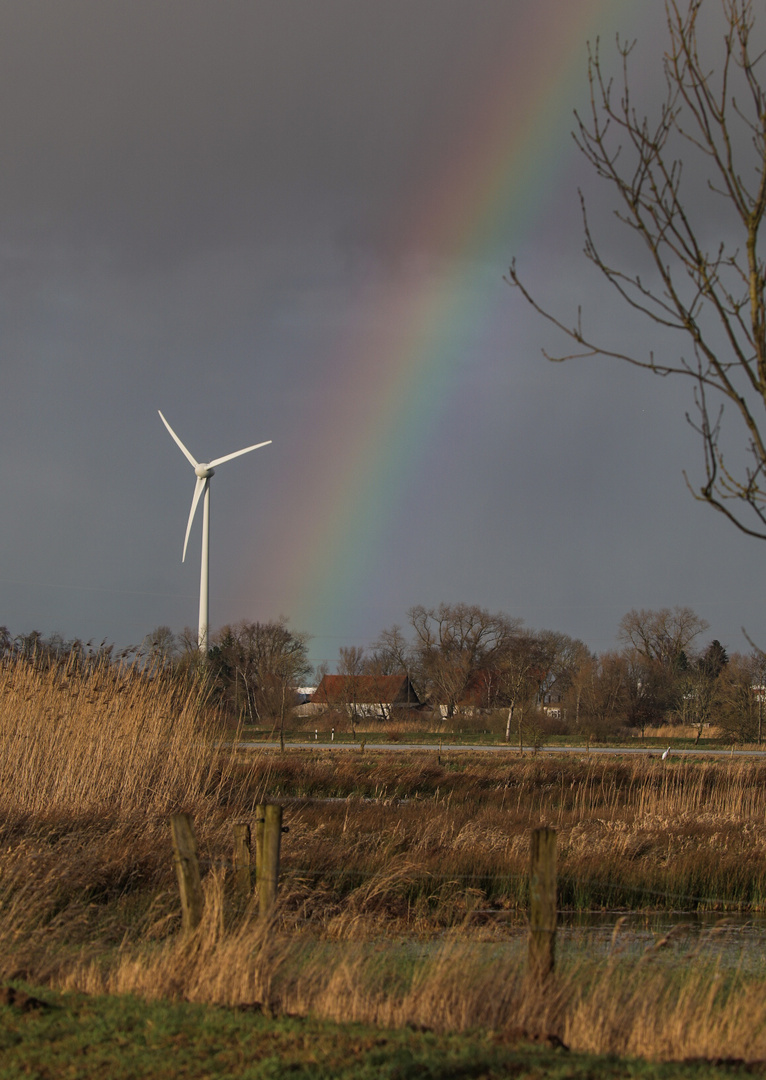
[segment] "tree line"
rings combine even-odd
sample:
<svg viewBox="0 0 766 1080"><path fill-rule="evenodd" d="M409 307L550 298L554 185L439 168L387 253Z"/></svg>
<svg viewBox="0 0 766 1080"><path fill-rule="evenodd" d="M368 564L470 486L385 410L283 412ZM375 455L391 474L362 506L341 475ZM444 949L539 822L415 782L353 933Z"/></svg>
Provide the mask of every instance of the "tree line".
<svg viewBox="0 0 766 1080"><path fill-rule="evenodd" d="M630 610L619 623L617 638L620 647L597 655L581 640L559 631L527 628L522 619L466 603L441 604L436 607L413 606L404 626L397 624L383 630L367 649L354 644L340 647L334 667L344 686L345 712L352 732L361 714L357 697L360 677L407 676L425 708L424 725L435 710L444 721L459 724L461 717L492 713L502 717L506 741L527 740L554 730L600 740L627 729L643 737L649 728L667 724L692 726L698 740L711 722L732 740L762 740L766 698L766 654L754 646L748 653L729 653L717 639L706 639L709 624L688 607ZM271 622L242 622L227 625L213 635L208 665L223 704L241 722L283 730L293 709L295 688L309 681L316 686L331 669L326 661L314 669L309 660L309 635L293 630L284 619ZM152 662L177 671L199 662L195 633L190 630L176 636L163 626L148 637L144 647Z"/></svg>
<svg viewBox="0 0 766 1080"><path fill-rule="evenodd" d="M754 647L747 653L729 653L717 639L707 640L708 623L688 607L630 610L620 621L617 637L620 647L597 655L581 640L555 630L532 630L520 619L476 605L443 603L436 607L415 606L408 611L406 624L384 629L368 648L352 645L340 647L335 668L343 687L343 712L353 733L362 714L358 699L361 679L406 675L421 702L424 727L438 714L439 721L457 727L463 718L493 714L495 724L501 721L506 740L524 742L556 732L603 740L626 729L644 737L648 728L669 724L692 726L699 741L708 723L735 741L762 741L766 697L766 653ZM231 722L269 728L284 737L285 726L293 721L297 687L319 684L330 667L325 661L315 669L309 659L310 635L292 629L286 619L262 622L245 620L225 626L212 635L208 659L202 661L193 629L176 634L167 626L156 627L137 648L115 653L113 646L33 633L15 636L0 626L0 657L44 665L66 662L71 667L110 663L128 665L147 678L206 679L212 699Z"/></svg>
<svg viewBox="0 0 766 1080"><path fill-rule="evenodd" d="M461 712L499 711L504 714L506 740L533 738L542 727L598 740L628 729L644 736L647 728L674 723L693 727L698 741L709 722L733 739L761 741L766 683L766 655L758 649L731 655L717 639L703 639L710 625L689 607L631 610L621 620L617 633L621 648L596 655L580 640L558 631L527 629L522 621L469 604L442 604L436 608L414 607L409 611L407 632L398 625L382 632L368 653L356 647L340 649L337 672L348 676L405 673L421 697L448 718Z"/></svg>

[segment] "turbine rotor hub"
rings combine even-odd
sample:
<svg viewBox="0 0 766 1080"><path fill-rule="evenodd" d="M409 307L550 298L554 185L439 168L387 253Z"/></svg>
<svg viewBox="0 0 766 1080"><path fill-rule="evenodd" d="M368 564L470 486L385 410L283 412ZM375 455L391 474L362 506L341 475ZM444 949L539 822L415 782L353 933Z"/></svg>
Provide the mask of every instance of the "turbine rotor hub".
<svg viewBox="0 0 766 1080"><path fill-rule="evenodd" d="M195 468L195 474L201 478L208 478L214 476L214 470L204 463L200 463Z"/></svg>

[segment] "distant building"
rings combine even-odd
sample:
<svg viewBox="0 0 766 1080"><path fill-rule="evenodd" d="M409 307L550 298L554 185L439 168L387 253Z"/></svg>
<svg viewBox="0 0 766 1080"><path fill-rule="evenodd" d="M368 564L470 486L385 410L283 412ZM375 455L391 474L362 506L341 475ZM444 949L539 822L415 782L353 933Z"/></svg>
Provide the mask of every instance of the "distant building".
<svg viewBox="0 0 766 1080"><path fill-rule="evenodd" d="M564 698L568 685L561 679L555 679L544 695L542 709L549 718L559 720L564 718Z"/></svg>
<svg viewBox="0 0 766 1080"><path fill-rule="evenodd" d="M394 711L419 708L421 702L407 675L376 676L372 675L357 676L325 675L310 700L315 705L341 709L358 716L375 717L382 720L389 720Z"/></svg>
<svg viewBox="0 0 766 1080"><path fill-rule="evenodd" d="M487 711L501 704L499 689L500 682L498 672L490 669L480 669L471 673L456 699L451 705L453 715L461 714L466 716L470 716ZM442 702L438 706L439 713L444 720L450 716L450 705Z"/></svg>

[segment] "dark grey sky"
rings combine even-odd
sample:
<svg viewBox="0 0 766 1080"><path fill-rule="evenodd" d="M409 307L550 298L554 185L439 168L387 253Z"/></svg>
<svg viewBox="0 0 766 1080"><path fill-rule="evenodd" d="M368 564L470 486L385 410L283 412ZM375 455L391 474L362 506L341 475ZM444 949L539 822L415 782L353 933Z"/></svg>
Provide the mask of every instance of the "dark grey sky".
<svg viewBox="0 0 766 1080"><path fill-rule="evenodd" d="M651 104L663 38L660 0L634 5L582 0L166 0L25 1L0 6L0 362L2 366L0 618L14 633L33 629L132 644L161 622L176 629L196 621L199 525L183 567L179 559L194 477L156 415L160 407L197 458L212 458L269 437L273 446L221 468L213 487L211 622L284 616L314 636L313 656L334 660L339 645L364 644L418 603L465 600L581 637L596 650L612 646L620 617L630 608L691 604L730 650L745 647L740 627L766 642L760 545L737 534L687 495L681 469L698 473L697 445L684 420L690 389L601 362L551 367L539 354L551 335L501 280L514 254L552 304L593 306L606 331L651 347L653 332L608 306L583 268L576 189L581 184L599 212L604 196L580 164L567 136L573 107L585 101L585 38L601 31L606 50L617 27L642 38L637 88ZM537 117L540 128L517 146L537 171L537 192L508 185L508 207L473 237L425 228L429 209L464 168L467 194L481 192L482 128L494 106L494 85L510 132L517 118ZM357 518L375 514L377 473L365 429L374 425L386 364L396 365L402 397L418 396L416 427L386 433L407 454L386 476L385 521L354 551L355 527L337 537L324 518L338 513L338 482L352 457L361 491ZM450 324L452 343L416 384L388 340L393 297L431 295L448 279L445 296L467 296L465 324ZM571 75L547 68L544 26L565 27ZM606 241L619 253L623 242L604 216Z"/></svg>

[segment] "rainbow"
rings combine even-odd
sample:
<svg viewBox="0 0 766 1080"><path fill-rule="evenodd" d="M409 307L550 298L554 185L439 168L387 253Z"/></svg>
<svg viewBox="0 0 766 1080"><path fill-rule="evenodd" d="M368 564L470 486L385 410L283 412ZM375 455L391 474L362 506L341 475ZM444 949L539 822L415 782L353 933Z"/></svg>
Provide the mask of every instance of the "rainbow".
<svg viewBox="0 0 766 1080"><path fill-rule="evenodd" d="M489 71L464 130L456 131L450 173L428 179L390 226L391 252L411 252L411 273L403 255L396 275L384 275L355 299L362 317L350 310L352 329L339 335L337 393L343 400L346 422L339 431L335 409L332 429L323 424L321 402L317 406L313 439L318 447L335 447L329 474L313 473L301 500L301 520L284 531L272 561L275 578L289 583L280 605L296 625L328 643L317 655L335 656L339 644L354 644L354 609L363 599L365 578L378 562L393 512L411 489L418 459L439 435L440 421L462 387L458 361L499 300L486 286L487 268L499 280L562 182L561 162L571 154L572 110L560 106L582 95L587 41L612 25L633 34L639 6L621 0L535 0L510 54L500 70ZM427 252L446 252L446 257L429 265ZM534 57L534 70L524 59Z"/></svg>

